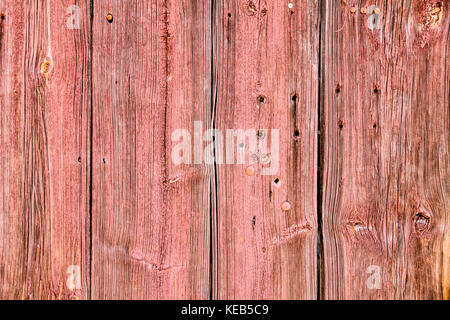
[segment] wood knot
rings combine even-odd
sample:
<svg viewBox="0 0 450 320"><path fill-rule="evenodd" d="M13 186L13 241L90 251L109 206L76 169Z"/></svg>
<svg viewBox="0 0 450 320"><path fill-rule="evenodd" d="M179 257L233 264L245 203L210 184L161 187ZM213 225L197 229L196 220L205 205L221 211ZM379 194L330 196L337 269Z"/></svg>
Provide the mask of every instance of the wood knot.
<svg viewBox="0 0 450 320"><path fill-rule="evenodd" d="M245 10L247 15L252 16L256 15L258 10L255 4L252 0L250 0L246 2L245 6Z"/></svg>
<svg viewBox="0 0 450 320"><path fill-rule="evenodd" d="M410 20L415 31L415 38L411 37L415 45L423 48L427 45L434 43L442 34L443 29L442 27L444 19L444 11L447 10L447 4L442 1L430 0L426 1L417 2L414 8L414 19Z"/></svg>
<svg viewBox="0 0 450 320"><path fill-rule="evenodd" d="M442 3L440 1L432 5L428 5L425 10L425 11L422 17L422 24L427 27L436 28L440 23L442 19L443 13Z"/></svg>
<svg viewBox="0 0 450 320"><path fill-rule="evenodd" d="M44 61L41 67L41 69L44 74L48 74L50 69L50 61L46 60L47 61Z"/></svg>
<svg viewBox="0 0 450 320"><path fill-rule="evenodd" d="M427 213L423 212L418 212L413 218L413 224L414 230L416 234L421 235L428 231L430 229L431 225L431 218Z"/></svg>
<svg viewBox="0 0 450 320"><path fill-rule="evenodd" d="M49 82L49 74L52 68L51 63L49 58L46 58L42 64L41 67L41 71L43 74L45 78L46 83L48 86Z"/></svg>
<svg viewBox="0 0 450 320"><path fill-rule="evenodd" d="M367 228L366 224L364 223L360 217L350 217L347 222L347 226L355 231L359 231L366 230Z"/></svg>

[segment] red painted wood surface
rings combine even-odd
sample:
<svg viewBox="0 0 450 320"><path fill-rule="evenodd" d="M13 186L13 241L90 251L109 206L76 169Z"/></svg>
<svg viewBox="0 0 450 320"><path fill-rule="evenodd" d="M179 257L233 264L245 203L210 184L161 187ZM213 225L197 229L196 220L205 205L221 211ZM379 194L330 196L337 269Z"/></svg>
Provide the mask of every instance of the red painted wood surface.
<svg viewBox="0 0 450 320"><path fill-rule="evenodd" d="M216 299L317 299L317 252L317 209L316 201L318 98L318 79L320 12L319 1L300 1L296 4L295 11L291 13L286 2L282 5L276 1L216 1L214 31L214 126L223 132L227 129L241 129L268 130L258 140L270 146L266 152L260 148L254 152L247 150L256 156L255 175L248 176L248 165L217 165L215 227L213 231L214 247L213 292ZM275 130L279 130L279 164L274 158L272 140ZM262 174L261 169L280 168L269 175ZM291 205L291 211L282 211L282 204L287 201ZM250 142L243 141L247 149Z"/></svg>
<svg viewBox="0 0 450 320"><path fill-rule="evenodd" d="M449 122L449 1L428 0L389 1L273 0L93 0L0 0L0 299L450 299ZM234 140L234 149L249 152L246 164L225 163L231 152L219 143L229 129L255 130L249 134L270 148L250 150L250 140ZM185 129L193 145L197 137L203 141L190 149L190 163L178 164L172 160L180 143L180 129ZM209 129L216 129L214 156L223 156L222 162L208 162ZM279 163L270 141L279 132ZM260 171L278 163L279 169L267 174ZM375 13L380 19L378 25L369 24Z"/></svg>
<svg viewBox="0 0 450 320"><path fill-rule="evenodd" d="M0 299L52 299L87 298L89 290L89 227L87 219L89 210L89 131L88 127L90 102L89 87L89 52L90 34L89 19L84 19L80 30L70 30L65 27L68 1L0 1L0 62L1 144L0 253ZM79 270L80 283L75 283L72 291L67 288L68 271ZM81 16L85 18L89 16L89 8L79 3Z"/></svg>
<svg viewBox="0 0 450 320"><path fill-rule="evenodd" d="M394 1L378 2L381 18L380 29L369 30L368 16L360 13L370 2L356 1L354 14L350 4L338 1L326 1L324 9L323 43L323 123L324 127L323 160L323 236L324 240L323 275L323 299L441 299L450 297L449 276L450 251L449 164L449 65L448 61L449 27L449 1ZM379 285L375 281L379 274Z"/></svg>
<svg viewBox="0 0 450 320"><path fill-rule="evenodd" d="M171 133L180 128L192 129L194 119L209 124L210 82L210 38L203 37L209 27L211 9L207 1L152 1L144 2L94 0L93 35L93 116L92 267L92 299L205 299L209 297L209 239L210 181L208 169L204 165L192 166L174 166L171 161ZM114 21L109 24L105 18L110 12Z"/></svg>

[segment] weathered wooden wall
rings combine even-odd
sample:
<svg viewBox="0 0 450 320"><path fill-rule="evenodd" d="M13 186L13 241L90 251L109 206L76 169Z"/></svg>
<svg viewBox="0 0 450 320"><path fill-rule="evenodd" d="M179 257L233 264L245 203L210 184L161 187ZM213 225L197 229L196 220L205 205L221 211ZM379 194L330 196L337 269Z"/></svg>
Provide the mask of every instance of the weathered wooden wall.
<svg viewBox="0 0 450 320"><path fill-rule="evenodd" d="M449 158L450 128L449 1L421 0L390 1L272 0L91 0L0 0L0 299L450 299L450 177ZM258 141L268 144L279 129L279 170L266 176L260 171L274 165L274 155L260 148L249 151L258 162L251 164L202 163L176 165L170 156L178 140L176 129L187 129L194 140L195 122L201 120L202 130L218 129L225 139L226 129L256 129ZM379 9L380 24L372 28L373 6ZM250 144L238 138L236 146L248 149Z"/></svg>

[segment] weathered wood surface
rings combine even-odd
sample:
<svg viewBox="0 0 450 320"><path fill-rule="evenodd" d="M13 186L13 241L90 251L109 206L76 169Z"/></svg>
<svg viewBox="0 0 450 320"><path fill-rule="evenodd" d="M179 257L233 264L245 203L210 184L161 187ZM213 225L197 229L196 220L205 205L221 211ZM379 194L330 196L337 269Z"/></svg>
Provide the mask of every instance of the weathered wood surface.
<svg viewBox="0 0 450 320"><path fill-rule="evenodd" d="M0 0L0 299L450 299L449 118L450 79L449 66L449 1L428 0L387 1L165 0L136 1L126 0ZM218 142L226 142L226 129L255 129L253 137L263 144L250 151L250 141L234 140L235 155L242 145L254 157L246 158L246 164L226 163L230 151ZM203 146L190 149L190 164L175 164L173 154L182 138L179 129L186 129L192 141L200 137ZM206 130L216 128L214 156L223 156L222 163L213 163L204 148L213 141ZM380 27L367 24L373 13L371 5L379 6ZM272 140L279 129L279 162ZM262 173L278 163L278 171ZM376 276L380 272L379 289Z"/></svg>
<svg viewBox="0 0 450 320"><path fill-rule="evenodd" d="M368 15L361 14L360 9L372 4L367 1L357 1L353 12L350 1L325 1L323 25L323 160L323 236L324 242L323 271L323 299L450 299L449 272L450 259L449 144L449 105L450 67L447 58L449 54L449 1L388 1L378 2L381 17L379 29L369 30ZM379 286L376 282L378 270L380 275Z"/></svg>
<svg viewBox="0 0 450 320"><path fill-rule="evenodd" d="M1 186L0 213L0 299L48 299L87 298L89 290L89 225L87 220L89 209L88 193L89 183L89 64L90 27L89 22L90 9L83 4L79 4L82 20L81 29L73 30L66 28L66 11L69 5L68 1L1 1L0 2L0 97L1 113L0 117L1 147L0 182ZM80 271L80 283L71 282L72 290L67 287L68 272L72 273Z"/></svg>
<svg viewBox="0 0 450 320"><path fill-rule="evenodd" d="M173 130L185 128L192 132L194 120L202 121L208 126L210 117L211 38L206 36L210 29L211 8L209 1L107 1L94 1L93 32L93 134L92 229L92 299L209 299L209 273L210 175L207 166L175 166L171 160ZM112 14L113 20L110 24L105 17Z"/></svg>
<svg viewBox="0 0 450 320"><path fill-rule="evenodd" d="M213 297L220 299L317 299L316 258L317 236L316 201L318 98L318 79L320 12L319 1L298 1L292 13L285 2L282 6L278 1L232 1L215 1L214 14L214 125L224 134L227 129L267 130L257 139L268 146L267 152L260 148L255 151L249 149L250 141L236 140L237 149L242 141L249 154L257 155L257 163L249 167L248 162L244 165L217 164L216 199L213 234L214 244ZM274 148L274 130L279 130L279 161L274 158L277 153ZM285 212L280 208L287 200L292 210ZM272 168L274 172L261 173L263 168Z"/></svg>

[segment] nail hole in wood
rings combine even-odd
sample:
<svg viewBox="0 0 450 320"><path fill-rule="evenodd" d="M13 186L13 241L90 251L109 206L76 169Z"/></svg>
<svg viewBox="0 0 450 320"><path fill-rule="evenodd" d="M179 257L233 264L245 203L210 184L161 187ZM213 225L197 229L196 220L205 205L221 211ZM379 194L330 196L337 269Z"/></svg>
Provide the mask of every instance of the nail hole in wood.
<svg viewBox="0 0 450 320"><path fill-rule="evenodd" d="M264 131L265 130L258 130L257 133L257 137L260 139L264 139L266 135Z"/></svg>
<svg viewBox="0 0 450 320"><path fill-rule="evenodd" d="M298 97L297 98L297 94L295 93L294 93L291 98L293 102L296 102Z"/></svg>
<svg viewBox="0 0 450 320"><path fill-rule="evenodd" d="M375 94L378 94L380 90L379 89L378 87L375 87L373 91Z"/></svg>
<svg viewBox="0 0 450 320"><path fill-rule="evenodd" d="M230 13L228 13L228 17L231 18L232 14Z"/></svg>
<svg viewBox="0 0 450 320"><path fill-rule="evenodd" d="M106 159L104 157L102 160L105 165L106 163Z"/></svg>
<svg viewBox="0 0 450 320"><path fill-rule="evenodd" d="M374 128L372 129L376 129L377 128L377 124L375 122L372 127Z"/></svg>
<svg viewBox="0 0 450 320"><path fill-rule="evenodd" d="M295 129L294 134L295 137L299 137L300 133L298 129Z"/></svg>
<svg viewBox="0 0 450 320"><path fill-rule="evenodd" d="M277 185L280 181L278 177L277 176L274 180L274 184L276 184Z"/></svg>
<svg viewBox="0 0 450 320"><path fill-rule="evenodd" d="M342 87L338 84L335 89L336 94L339 94L341 91Z"/></svg>
<svg viewBox="0 0 450 320"><path fill-rule="evenodd" d="M0 14L0 18L1 20L5 20L5 15L4 14Z"/></svg>
<svg viewBox="0 0 450 320"><path fill-rule="evenodd" d="M294 4L292 3L288 3L288 8L291 15L293 15L295 12Z"/></svg>
<svg viewBox="0 0 450 320"><path fill-rule="evenodd" d="M257 99L258 103L262 105L263 104L266 102L266 97L263 95L259 95Z"/></svg>
<svg viewBox="0 0 450 320"><path fill-rule="evenodd" d="M81 163L81 157L78 157L78 162Z"/></svg>
<svg viewBox="0 0 450 320"><path fill-rule="evenodd" d="M343 129L344 125L344 124L343 120L339 120L338 125L340 129Z"/></svg>

